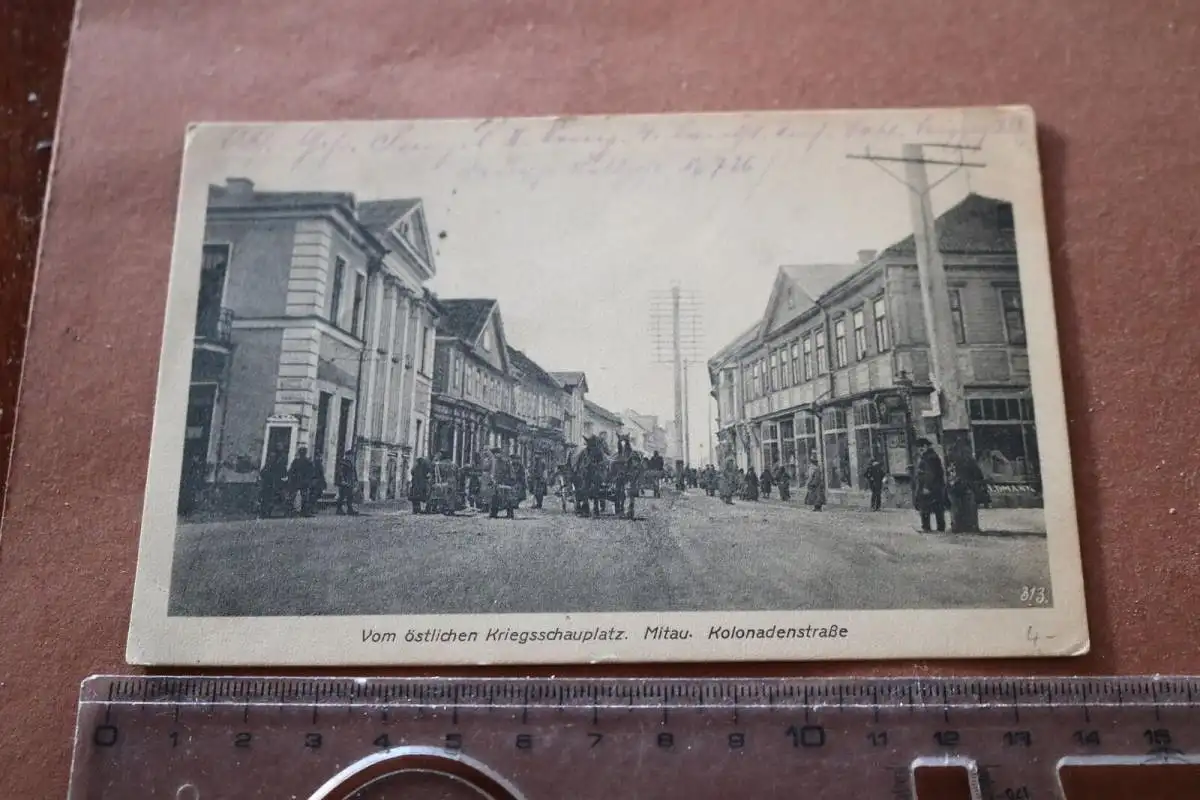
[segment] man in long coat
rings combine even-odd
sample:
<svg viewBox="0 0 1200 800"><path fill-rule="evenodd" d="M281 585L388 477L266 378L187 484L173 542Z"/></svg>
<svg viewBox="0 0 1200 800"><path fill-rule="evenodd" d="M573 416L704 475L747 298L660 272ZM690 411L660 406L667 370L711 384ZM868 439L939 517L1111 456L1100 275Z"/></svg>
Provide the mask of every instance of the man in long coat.
<svg viewBox="0 0 1200 800"><path fill-rule="evenodd" d="M352 450L348 450L338 462L335 468L335 481L338 491L336 503L336 514L358 515L358 511L353 507L353 497L358 481L357 470L354 460L354 454Z"/></svg>
<svg viewBox="0 0 1200 800"><path fill-rule="evenodd" d="M409 496L412 503L413 514L420 514L425 512L425 504L428 500L432 467L428 459L422 456L416 459L412 472Z"/></svg>
<svg viewBox="0 0 1200 800"><path fill-rule="evenodd" d="M925 448L918 461L915 485L915 504L920 516L922 531L931 531L930 519L932 515L936 523L936 530L940 532L945 530L946 487L944 466L941 459L929 440L922 438L916 444Z"/></svg>
<svg viewBox="0 0 1200 800"><path fill-rule="evenodd" d="M311 516L315 513L316 497L314 497L314 490L318 476L317 468L309 457L307 447L301 445L288 470L288 508L293 507L298 493L300 500L300 513L305 516Z"/></svg>
<svg viewBox="0 0 1200 800"><path fill-rule="evenodd" d="M882 490L886 471L880 463L878 459L872 459L870 463L863 474L871 494L871 511L879 511L881 508Z"/></svg>
<svg viewBox="0 0 1200 800"><path fill-rule="evenodd" d="M826 502L826 495L824 475L816 455L812 455L810 458L806 483L805 505L809 506L815 511L820 511Z"/></svg>

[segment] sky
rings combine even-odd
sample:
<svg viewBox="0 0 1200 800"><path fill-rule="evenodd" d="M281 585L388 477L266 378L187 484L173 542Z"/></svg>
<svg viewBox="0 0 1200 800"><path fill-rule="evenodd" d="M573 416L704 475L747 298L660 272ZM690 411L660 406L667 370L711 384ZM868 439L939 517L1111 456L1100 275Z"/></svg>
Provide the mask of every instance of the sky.
<svg viewBox="0 0 1200 800"><path fill-rule="evenodd" d="M719 115L707 118L637 117L387 123L291 127L265 144L210 147L210 181L232 175L251 177L262 190L341 190L368 199L416 197L423 201L437 272L429 287L442 298L487 297L498 299L508 340L548 370L584 370L592 399L613 411L631 409L669 419L674 413L672 369L656 362L651 332L651 298L676 283L699 302L702 335L696 364L689 368L688 403L692 461L706 460L714 415L704 361L762 316L779 265L854 261L859 250L883 248L911 233L907 189L880 167L899 177L905 165L847 159L848 153L899 156L904 141L965 142L982 149L964 155L987 166L958 170L932 192L934 211L939 214L971 191L1011 200L1030 172L1011 168L1031 145L1025 132L952 113L922 117L912 113L865 112L830 116L817 114ZM925 157L958 159L960 151L929 149ZM929 166L931 181L945 176L952 167Z"/></svg>

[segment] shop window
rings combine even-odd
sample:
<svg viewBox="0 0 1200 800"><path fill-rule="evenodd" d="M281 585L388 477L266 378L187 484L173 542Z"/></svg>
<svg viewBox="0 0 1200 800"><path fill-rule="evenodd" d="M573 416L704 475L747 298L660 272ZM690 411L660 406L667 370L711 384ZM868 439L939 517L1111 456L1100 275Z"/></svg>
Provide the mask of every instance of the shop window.
<svg viewBox="0 0 1200 800"><path fill-rule="evenodd" d="M824 449L827 486L831 489L846 488L853 485L850 457L850 450L846 409L842 408L829 408L824 410L822 419L824 432Z"/></svg>
<svg viewBox="0 0 1200 800"><path fill-rule="evenodd" d="M987 480L996 483L1036 483L1040 473L1035 422L1032 401L1027 398L971 398L968 402L968 412L971 423L972 442L976 458Z"/></svg>

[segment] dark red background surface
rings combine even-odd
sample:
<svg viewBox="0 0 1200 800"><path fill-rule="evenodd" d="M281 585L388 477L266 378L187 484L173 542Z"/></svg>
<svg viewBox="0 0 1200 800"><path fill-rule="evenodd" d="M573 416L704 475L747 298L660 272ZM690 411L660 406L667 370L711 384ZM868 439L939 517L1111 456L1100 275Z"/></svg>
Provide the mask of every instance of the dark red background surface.
<svg viewBox="0 0 1200 800"><path fill-rule="evenodd" d="M123 663L184 125L198 119L314 119L1031 103L1039 116L1051 247L1093 640L1090 656L1064 660L915 664L727 665L607 669L608 674L1200 673L1196 391L1200 360L1200 5L1186 0L1010 0L741 0L657 0L468 2L464 0L86 0L74 33L42 259L36 288L0 554L0 797L61 797L65 789L78 680L93 672L129 669ZM46 155L33 146L52 131L57 65L70 12L60 1L7 0L2 15L0 126L0 231L4 358L17 354ZM9 364L0 385L7 402L16 373Z"/></svg>

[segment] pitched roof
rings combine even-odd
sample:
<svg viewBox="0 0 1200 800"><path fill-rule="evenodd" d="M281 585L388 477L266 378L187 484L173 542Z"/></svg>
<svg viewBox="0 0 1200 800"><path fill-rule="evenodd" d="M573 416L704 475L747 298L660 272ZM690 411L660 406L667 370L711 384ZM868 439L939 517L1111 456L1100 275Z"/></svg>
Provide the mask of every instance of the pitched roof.
<svg viewBox="0 0 1200 800"><path fill-rule="evenodd" d="M708 363L710 368L718 365L734 355L741 349L757 339L762 327L762 321L759 320L740 334L732 341L710 358Z"/></svg>
<svg viewBox="0 0 1200 800"><path fill-rule="evenodd" d="M974 193L970 193L961 201L938 217L935 222L941 252L956 254L1007 254L1016 252L1015 235L1012 224L1011 203L1006 201ZM915 257L915 239L910 235L882 251L884 256Z"/></svg>
<svg viewBox="0 0 1200 800"><path fill-rule="evenodd" d="M508 351L510 361L517 369L544 384L555 389L560 389L561 385L555 380L553 376L541 367L526 354L520 350L509 346Z"/></svg>
<svg viewBox="0 0 1200 800"><path fill-rule="evenodd" d="M392 199L369 201L365 201L358 204L358 217L361 224L377 236L381 237L404 215L420 204L420 199Z"/></svg>
<svg viewBox="0 0 1200 800"><path fill-rule="evenodd" d="M586 384L586 376L584 372L580 371L551 371L549 374L562 386L569 389L581 384Z"/></svg>
<svg viewBox="0 0 1200 800"><path fill-rule="evenodd" d="M825 263L823 264L788 265L780 267L780 271L789 282L806 295L811 302L815 302L830 289L862 268L862 263L836 264Z"/></svg>
<svg viewBox="0 0 1200 800"><path fill-rule="evenodd" d="M589 400L585 399L584 404L586 410L591 412L596 415L607 419L618 424L624 423L620 415L608 410Z"/></svg>
<svg viewBox="0 0 1200 800"><path fill-rule="evenodd" d="M482 332L492 310L498 302L494 299L477 298L459 299L445 299L439 298L438 302L444 312L438 323L438 328L443 334L459 338L473 344Z"/></svg>

